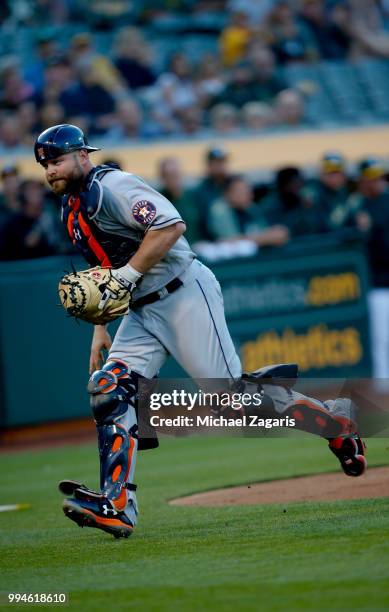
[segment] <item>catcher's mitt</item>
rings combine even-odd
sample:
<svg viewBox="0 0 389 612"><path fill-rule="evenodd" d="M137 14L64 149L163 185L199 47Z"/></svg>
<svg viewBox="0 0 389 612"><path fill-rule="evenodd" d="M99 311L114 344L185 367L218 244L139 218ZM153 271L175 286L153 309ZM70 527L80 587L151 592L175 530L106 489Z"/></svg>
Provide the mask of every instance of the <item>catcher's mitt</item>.
<svg viewBox="0 0 389 612"><path fill-rule="evenodd" d="M132 291L135 286L125 287L113 276L110 268L102 268L98 266L90 269L65 275L60 281L58 289L61 302L69 315L97 325L103 325L127 313L132 300Z"/></svg>

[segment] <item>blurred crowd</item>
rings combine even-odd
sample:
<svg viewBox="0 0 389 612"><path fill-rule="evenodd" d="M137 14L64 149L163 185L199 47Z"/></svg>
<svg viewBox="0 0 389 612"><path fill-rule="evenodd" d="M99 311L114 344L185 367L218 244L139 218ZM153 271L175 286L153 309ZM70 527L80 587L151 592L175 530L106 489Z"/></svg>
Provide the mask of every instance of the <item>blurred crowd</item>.
<svg viewBox="0 0 389 612"><path fill-rule="evenodd" d="M284 167L279 169L271 180L258 182L245 175L235 173L230 155L223 148L210 148L205 155L204 176L194 183L184 175L178 158L167 157L160 160L156 188L172 202L187 224L186 237L196 252L209 260L252 254L266 247L281 247L292 241L301 242L309 238L338 233L340 238L353 229L367 242L373 285L389 287L389 234L386 229L389 225L389 197L388 174L383 162L375 158L366 158L351 172L343 156L336 152L325 153L315 172L308 174L298 167ZM66 235L59 218L60 203L41 181L22 177L14 164L1 169L0 214L0 259L5 260L26 259L73 252L73 246Z"/></svg>
<svg viewBox="0 0 389 612"><path fill-rule="evenodd" d="M103 144L116 143L131 139L147 139L170 136L179 137L213 134L228 135L305 124L304 103L310 87L292 87L284 80L282 68L294 64L307 64L322 60L352 60L362 57L389 57L389 0L202 0L179 0L88 2L83 0L9 0L1 3L0 16L0 148L11 152L23 146L30 146L39 132L51 125L66 122L78 124L88 135L99 138ZM36 33L28 60L8 51L1 41L6 36L16 41L19 28L29 28ZM152 29L171 23L176 23L176 44L173 51L161 62ZM197 53L195 58L183 50L186 34L196 32L202 23L197 45L201 48L203 33L216 36L216 52ZM108 50L102 51L96 43L100 32L114 33ZM58 34L71 23L85 27L65 40Z"/></svg>

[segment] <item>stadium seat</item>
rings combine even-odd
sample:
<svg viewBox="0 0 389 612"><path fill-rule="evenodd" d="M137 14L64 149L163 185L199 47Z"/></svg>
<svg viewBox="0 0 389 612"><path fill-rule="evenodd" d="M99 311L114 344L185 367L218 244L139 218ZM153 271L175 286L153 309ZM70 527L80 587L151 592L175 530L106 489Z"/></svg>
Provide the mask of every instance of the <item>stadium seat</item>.
<svg viewBox="0 0 389 612"><path fill-rule="evenodd" d="M373 59L368 59L357 62L356 68L360 81L368 99L368 103L372 111L378 119L387 119L389 116L389 63L387 60Z"/></svg>
<svg viewBox="0 0 389 612"><path fill-rule="evenodd" d="M344 62L323 62L318 65L318 71L323 84L331 95L334 104L336 108L336 112L341 119L358 123L364 123L369 122L374 119L369 108L369 101L364 91L356 70L353 64Z"/></svg>
<svg viewBox="0 0 389 612"><path fill-rule="evenodd" d="M306 120L312 124L333 123L336 119L335 106L328 91L321 80L319 71L316 65L309 65L297 64L286 67L281 74L288 86L302 91L305 95L305 112Z"/></svg>
<svg viewBox="0 0 389 612"><path fill-rule="evenodd" d="M218 41L217 37L210 35L201 34L197 35L186 36L183 40L183 44L182 49L185 54L189 57L192 62L195 62L201 59L204 55L209 54L217 54L218 50Z"/></svg>

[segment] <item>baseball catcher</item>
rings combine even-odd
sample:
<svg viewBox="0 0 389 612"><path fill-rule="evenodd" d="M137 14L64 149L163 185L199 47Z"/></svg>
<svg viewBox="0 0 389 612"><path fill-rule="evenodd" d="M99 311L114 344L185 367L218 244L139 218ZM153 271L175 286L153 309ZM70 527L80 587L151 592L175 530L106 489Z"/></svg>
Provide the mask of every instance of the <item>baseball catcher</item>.
<svg viewBox="0 0 389 612"><path fill-rule="evenodd" d="M337 456L346 475L358 476L365 471L364 445L355 430L352 402L343 398L322 402L299 394L283 380L297 377L297 367L292 365L271 366L243 376L241 365L226 324L220 285L212 272L197 259L184 236L186 225L171 202L138 177L110 164L94 166L88 156L98 148L89 146L83 132L76 126L64 124L46 129L37 139L34 150L36 161L44 168L47 182L54 193L62 196L61 217L70 238L89 264L89 270L67 274L59 283L60 300L69 315L92 323L94 327L90 358L90 379L88 385L91 406L97 430L100 461L100 491L94 491L79 482L68 480L60 482L60 489L67 497L62 505L65 515L81 526L97 528L119 537L128 537L136 524L138 513L134 475L137 450L157 447L157 437L140 438L138 430L138 385L141 378L154 379L170 354L193 379L227 379L233 385L260 387L264 394L267 412L293 416L301 429L318 433L329 440L330 450ZM120 317L120 325L112 342L106 325ZM109 350L108 359L103 363L103 349Z"/></svg>

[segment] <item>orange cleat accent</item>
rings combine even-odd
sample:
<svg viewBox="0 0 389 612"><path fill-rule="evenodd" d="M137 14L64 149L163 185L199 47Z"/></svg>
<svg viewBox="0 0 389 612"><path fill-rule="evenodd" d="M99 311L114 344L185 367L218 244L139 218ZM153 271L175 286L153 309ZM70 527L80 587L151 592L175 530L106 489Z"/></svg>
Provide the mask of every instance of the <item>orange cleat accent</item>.
<svg viewBox="0 0 389 612"><path fill-rule="evenodd" d="M81 527L90 527L100 529L112 535L116 538L127 538L132 534L134 527L124 513L116 511L109 500L106 498L102 498L98 501L94 500L78 500L74 498L64 499L63 506L64 515L75 522ZM115 518L108 516L109 513L113 514Z"/></svg>

